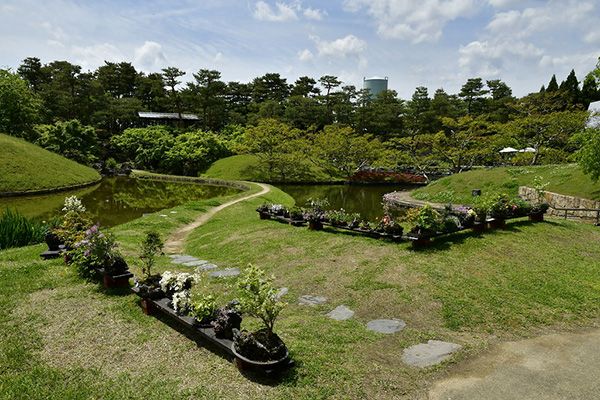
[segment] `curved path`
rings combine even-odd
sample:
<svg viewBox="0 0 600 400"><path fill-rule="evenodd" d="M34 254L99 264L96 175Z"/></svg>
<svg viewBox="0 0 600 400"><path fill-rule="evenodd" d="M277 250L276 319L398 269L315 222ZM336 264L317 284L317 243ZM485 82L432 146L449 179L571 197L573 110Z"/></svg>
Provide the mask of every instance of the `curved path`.
<svg viewBox="0 0 600 400"><path fill-rule="evenodd" d="M211 209L201 215L194 221L178 229L166 240L164 249L166 254L173 254L181 252L186 239L190 232L202 225L212 218L215 214L224 209L240 202L266 194L271 190L269 186L261 183L255 183L263 189L259 192L229 201Z"/></svg>

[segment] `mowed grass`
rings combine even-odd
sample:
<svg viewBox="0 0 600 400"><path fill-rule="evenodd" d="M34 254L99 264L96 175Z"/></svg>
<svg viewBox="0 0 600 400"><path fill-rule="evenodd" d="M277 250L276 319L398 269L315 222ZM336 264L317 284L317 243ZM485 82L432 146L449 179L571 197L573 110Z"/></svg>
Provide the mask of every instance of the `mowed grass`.
<svg viewBox="0 0 600 400"><path fill-rule="evenodd" d="M0 133L0 192L24 192L67 187L94 182L100 179L98 172L93 169L70 160L21 139L6 135Z"/></svg>
<svg viewBox="0 0 600 400"><path fill-rule="evenodd" d="M236 155L224 158L214 162L202 176L219 179L252 181L259 182L268 182L269 178L261 171L259 159L254 155L247 154L245 155ZM309 183L339 181L339 179L332 177L320 168L312 164L307 175L298 181L304 181Z"/></svg>
<svg viewBox="0 0 600 400"><path fill-rule="evenodd" d="M362 398L375 399L424 397L424 387L450 365L482 350L490 341L588 325L598 318L600 307L600 230L592 226L554 219L537 225L520 220L509 223L509 229L475 237L467 232L456 234L426 250L413 251L407 243L396 244L341 233L319 232L258 219L255 209L264 200L292 205L293 199L275 188L267 195L229 207L192 233L185 252L224 267L240 267L253 263L276 275L276 285L290 288L285 300L289 303L276 326L298 365L279 382L255 382L241 375L229 361L196 344L154 317L144 317L133 295L103 292L97 286L83 283L61 261L39 262L38 257L44 246L34 246L0 252L0 371L0 394L6 398L133 398L313 399L328 398ZM113 229L135 274L139 272L136 250L145 230L158 229L164 236L226 198L192 203L144 217ZM464 345L460 353L443 366L422 370L406 367L400 360L404 348L431 339L446 340ZM393 335L380 335L364 329L367 321L380 318L403 318L408 327ZM342 303L357 311L353 319L344 322L332 321L325 314ZM315 307L298 306L297 297L304 294L327 296L327 304ZM157 271L192 269L170 264L167 256L160 257ZM236 280L212 281L213 289L227 289ZM256 326L248 318L244 326Z"/></svg>
<svg viewBox="0 0 600 400"><path fill-rule="evenodd" d="M594 182L575 164L534 166L520 167L502 167L490 169L477 169L453 175L437 180L422 188L416 190L411 194L417 199L443 203L452 202L459 204L470 204L472 197L471 193L472 189L481 189L485 193L507 193L513 195L517 194L519 186L532 186L535 176L541 176L544 183L549 182L546 190L563 194L596 200L600 200L600 182Z"/></svg>

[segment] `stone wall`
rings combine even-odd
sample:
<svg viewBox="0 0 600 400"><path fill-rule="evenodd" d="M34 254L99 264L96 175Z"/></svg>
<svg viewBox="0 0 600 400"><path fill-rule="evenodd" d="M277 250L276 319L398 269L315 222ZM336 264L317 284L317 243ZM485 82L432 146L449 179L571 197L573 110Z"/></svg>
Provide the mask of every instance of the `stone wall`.
<svg viewBox="0 0 600 400"><path fill-rule="evenodd" d="M564 217L565 213L564 211L556 210L556 208L589 209L600 209L600 202L587 199L550 192L546 191L544 195L545 201L551 206L547 214ZM519 196L523 199L536 204L538 195L535 189L523 186L519 187ZM597 212L593 211L589 212L583 211L568 211L568 218L576 218L586 220L592 220L596 221L597 217Z"/></svg>

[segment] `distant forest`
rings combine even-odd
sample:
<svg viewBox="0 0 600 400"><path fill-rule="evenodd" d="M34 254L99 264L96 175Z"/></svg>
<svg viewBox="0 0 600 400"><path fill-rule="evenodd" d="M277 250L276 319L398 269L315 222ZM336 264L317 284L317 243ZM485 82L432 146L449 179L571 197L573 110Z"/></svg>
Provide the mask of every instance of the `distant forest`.
<svg viewBox="0 0 600 400"><path fill-rule="evenodd" d="M374 96L365 90L343 84L337 76L301 77L291 84L278 73L268 73L247 83L222 81L220 71L203 69L193 74L193 80L182 84L183 71L175 67L164 68L160 73L143 73L127 62L107 63L93 71L83 72L81 67L65 61L55 61L44 64L36 57L24 59L16 71L0 71L0 118L0 131L25 138L61 153L68 153L64 140L71 140L71 152L90 153L69 155L87 164L112 158L122 161L132 157L143 163L142 157L123 143L139 140L135 136L162 135L166 132L175 140L179 135L188 134L187 143L191 132L215 135L211 140L220 140L219 151L210 159L241 152L258 154L299 151L306 154L324 132L344 129L347 135L375 143L376 159L355 161L356 165L410 166L421 168L436 166L456 170L475 164L492 164L498 161L495 149L504 145L535 147L536 153L518 163L565 162L578 146L570 138L583 127L584 113L590 103L600 99L600 64L580 81L572 70L560 83L554 75L538 92L519 98L513 96L511 88L501 80L486 80L476 77L468 79L457 93L452 94L439 87L432 95L426 87L417 87L410 99L401 99L393 89ZM159 135L157 128L141 128L137 111L195 113L200 119L194 126L164 127ZM299 141L291 148L266 149L246 132L273 125L289 133L273 141ZM69 138L69 130L76 133L93 149L88 152L83 144ZM203 163L184 172L195 174L207 163ZM170 170L174 168L156 164L150 167L159 170ZM144 132L127 133L129 128L146 129Z"/></svg>

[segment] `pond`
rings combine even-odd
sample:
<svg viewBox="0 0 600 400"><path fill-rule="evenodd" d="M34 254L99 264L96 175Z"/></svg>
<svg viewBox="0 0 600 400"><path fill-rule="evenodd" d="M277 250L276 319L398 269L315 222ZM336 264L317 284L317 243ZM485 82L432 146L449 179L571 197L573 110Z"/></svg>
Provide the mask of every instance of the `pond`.
<svg viewBox="0 0 600 400"><path fill-rule="evenodd" d="M286 185L282 184L276 186L294 198L296 205L303 207L310 198L324 198L328 200L330 204L329 209L338 209L343 208L346 212L353 213L359 213L365 218L371 221L382 217L383 211L382 200L383 194L395 191L410 191L419 186L411 185L350 185L346 184L334 185Z"/></svg>
<svg viewBox="0 0 600 400"><path fill-rule="evenodd" d="M75 195L80 198L94 221L108 227L117 225L140 217L146 213L150 213L175 206L191 200L205 199L233 194L240 190L234 188L190 183L142 180L125 177L110 177L102 180L99 184L78 190L31 196L0 198L0 210L9 207L17 210L29 217L44 219L60 213L65 197Z"/></svg>

